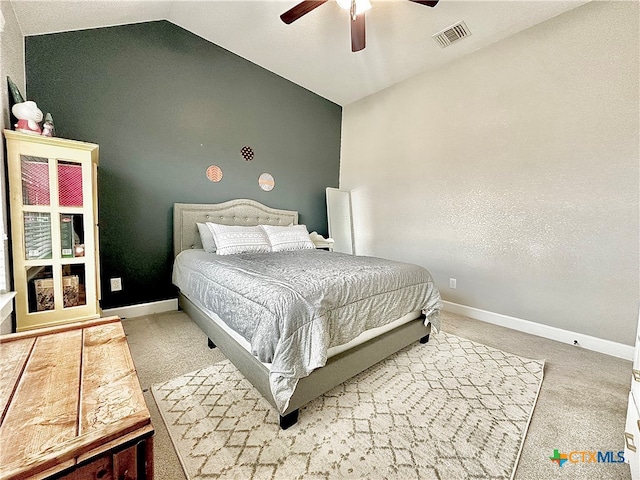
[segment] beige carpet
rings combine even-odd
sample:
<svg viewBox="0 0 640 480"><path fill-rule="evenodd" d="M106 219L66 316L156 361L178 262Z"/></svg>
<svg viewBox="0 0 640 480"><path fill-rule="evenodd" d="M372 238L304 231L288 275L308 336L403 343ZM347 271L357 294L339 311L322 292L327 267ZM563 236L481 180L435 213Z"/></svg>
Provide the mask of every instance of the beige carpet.
<svg viewBox="0 0 640 480"><path fill-rule="evenodd" d="M277 414L227 360L154 386L152 391L188 478L286 479L351 478L384 479L451 479L480 478L508 479L512 477L542 381L544 363L517 356L445 333L439 333L425 345L412 345L317 399L301 410L298 424L286 431L279 430Z"/></svg>

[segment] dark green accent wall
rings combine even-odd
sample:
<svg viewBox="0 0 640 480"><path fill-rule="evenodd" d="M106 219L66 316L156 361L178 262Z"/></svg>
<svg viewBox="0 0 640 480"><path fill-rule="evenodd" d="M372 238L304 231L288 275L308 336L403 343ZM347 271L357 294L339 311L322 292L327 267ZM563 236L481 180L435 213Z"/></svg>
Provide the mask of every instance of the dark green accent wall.
<svg viewBox="0 0 640 480"><path fill-rule="evenodd" d="M172 206L174 202L211 203L237 198L250 198L277 208L296 209L309 230L327 234L325 187L338 187L341 121L341 107L303 88L166 21L26 37L26 93L44 113L51 111L58 136L100 144L99 201L102 295L102 308L107 308L174 298L177 292L171 284L172 250ZM263 171L273 174L276 184L272 192L263 192L256 182ZM220 183L212 183L204 176L208 165L219 165L225 175ZM109 293L109 277L122 277L124 291ZM246 144L255 150L255 159L247 163L239 153Z"/></svg>

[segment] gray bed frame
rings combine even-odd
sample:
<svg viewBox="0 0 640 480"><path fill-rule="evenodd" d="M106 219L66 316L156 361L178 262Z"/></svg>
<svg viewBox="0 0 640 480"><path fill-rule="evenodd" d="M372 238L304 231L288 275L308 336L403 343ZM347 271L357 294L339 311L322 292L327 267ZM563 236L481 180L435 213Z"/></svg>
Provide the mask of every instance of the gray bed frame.
<svg viewBox="0 0 640 480"><path fill-rule="evenodd" d="M414 342L427 343L431 330L430 325L424 325L424 315L404 325L330 358L324 367L315 370L308 376L300 379L286 411L280 412L280 425L284 430L297 422L299 409L307 403L394 353ZM174 256L186 249L202 248L197 227L197 222L210 222L228 225L289 225L298 223L298 212L272 208L250 199L239 199L217 204L174 204ZM254 356L239 344L206 313L183 294L179 292L179 305L209 338L209 346L218 348L277 411L270 387L268 368Z"/></svg>

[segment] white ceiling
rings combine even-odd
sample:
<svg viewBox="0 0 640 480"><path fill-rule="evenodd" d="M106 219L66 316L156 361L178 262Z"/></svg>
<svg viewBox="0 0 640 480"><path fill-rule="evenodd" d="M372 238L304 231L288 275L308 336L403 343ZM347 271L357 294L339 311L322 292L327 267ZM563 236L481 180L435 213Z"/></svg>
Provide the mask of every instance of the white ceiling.
<svg viewBox="0 0 640 480"><path fill-rule="evenodd" d="M297 4L299 0L231 0L119 1L86 0L78 1L54 0L10 0L24 35L31 35L165 19L310 90L340 105L345 105L419 73L439 66L586 3L582 0L501 0L442 0L434 9L405 0L372 0L373 8L366 15L367 48L352 54L350 44L349 14L331 0L290 25L285 25L279 18L280 14ZM465 21L472 35L443 49L430 36L461 20Z"/></svg>

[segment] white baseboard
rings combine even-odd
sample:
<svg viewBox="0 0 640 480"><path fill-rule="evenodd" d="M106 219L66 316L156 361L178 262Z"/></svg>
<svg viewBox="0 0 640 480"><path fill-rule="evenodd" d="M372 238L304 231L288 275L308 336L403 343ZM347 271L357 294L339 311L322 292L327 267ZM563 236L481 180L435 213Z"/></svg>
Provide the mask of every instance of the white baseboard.
<svg viewBox="0 0 640 480"><path fill-rule="evenodd" d="M631 361L634 354L634 346L627 345L558 328L476 308L447 301L443 301L446 311L467 316L474 319L535 335L572 345L577 339L579 347ZM166 300L103 310L103 316L118 316L122 318L127 318L178 310L178 299Z"/></svg>
<svg viewBox="0 0 640 480"><path fill-rule="evenodd" d="M118 316L122 319L152 314L178 310L178 298L134 305L105 309L102 312L103 316Z"/></svg>
<svg viewBox="0 0 640 480"><path fill-rule="evenodd" d="M578 342L577 346L627 360L633 360L634 346L623 344L554 327L471 307L447 301L443 301L446 311L467 316L474 319L501 326L568 344L574 345L574 340Z"/></svg>

